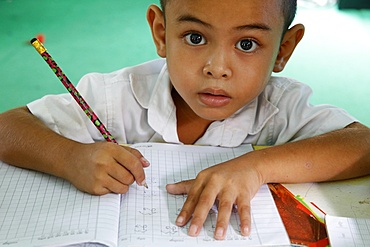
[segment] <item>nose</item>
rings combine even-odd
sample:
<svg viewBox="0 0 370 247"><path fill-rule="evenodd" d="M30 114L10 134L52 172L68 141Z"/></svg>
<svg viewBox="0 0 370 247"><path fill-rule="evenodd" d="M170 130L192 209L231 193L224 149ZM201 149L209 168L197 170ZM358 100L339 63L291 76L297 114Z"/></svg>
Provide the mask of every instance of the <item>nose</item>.
<svg viewBox="0 0 370 247"><path fill-rule="evenodd" d="M215 51L217 52L213 52L211 56L210 56L203 69L203 74L208 77L211 77L215 79L227 79L231 77L232 75L232 71L228 62L227 56L224 52L220 51Z"/></svg>

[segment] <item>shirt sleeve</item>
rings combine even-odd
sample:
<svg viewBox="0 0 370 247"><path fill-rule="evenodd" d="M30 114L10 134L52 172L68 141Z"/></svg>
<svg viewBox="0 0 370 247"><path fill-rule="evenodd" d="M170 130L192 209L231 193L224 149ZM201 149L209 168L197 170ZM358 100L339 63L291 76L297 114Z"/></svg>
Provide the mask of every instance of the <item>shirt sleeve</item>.
<svg viewBox="0 0 370 247"><path fill-rule="evenodd" d="M78 104L68 92L67 94L53 95L48 95L30 103L27 106L31 113L42 121L51 129L57 133L73 140L85 143L93 143L91 142L105 140L95 126L86 115ZM90 74L83 77L76 88L85 100L98 116L101 121L105 124L107 117L106 100L106 96L104 84L103 75L95 73L96 74Z"/></svg>
<svg viewBox="0 0 370 247"><path fill-rule="evenodd" d="M275 145L293 141L296 141L319 135L344 128L350 124L357 121L354 117L350 116L346 111L340 108L325 104L321 105L312 105L310 102L310 98L312 94L312 89L307 85L292 80L279 96L277 105L279 109L279 113L275 117L274 122L275 128L274 126Z"/></svg>

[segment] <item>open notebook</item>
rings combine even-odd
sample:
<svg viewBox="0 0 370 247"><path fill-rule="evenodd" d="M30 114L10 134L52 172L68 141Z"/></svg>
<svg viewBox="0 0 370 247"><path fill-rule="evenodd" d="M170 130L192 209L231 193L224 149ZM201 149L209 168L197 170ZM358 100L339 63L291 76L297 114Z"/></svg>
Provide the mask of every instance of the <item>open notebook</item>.
<svg viewBox="0 0 370 247"><path fill-rule="evenodd" d="M325 218L326 226L330 242L331 247L346 247L350 246L357 247L370 246L370 219L360 218L339 217L337 216L326 215Z"/></svg>
<svg viewBox="0 0 370 247"><path fill-rule="evenodd" d="M188 237L187 232L187 227L176 227L175 220L184 202L186 197L182 195L176 196L168 194L165 189L166 184L192 178L201 170L218 163L234 158L252 150L252 147L248 145L235 148L206 147L148 143L135 145L150 162L151 166L145 170L149 190L132 184L128 193L124 195L110 194L103 196L92 196L79 191L66 181L46 174L13 167L0 162L0 245L9 246L59 246L77 244L88 246L100 244L110 246L187 246L191 245L212 246L289 246L290 242L267 185L262 186L252 202L252 232L250 237L242 237L239 231L239 219L236 212L232 213L226 239L222 241L216 241L213 237L217 213L217 207L212 208L201 232L198 237Z"/></svg>

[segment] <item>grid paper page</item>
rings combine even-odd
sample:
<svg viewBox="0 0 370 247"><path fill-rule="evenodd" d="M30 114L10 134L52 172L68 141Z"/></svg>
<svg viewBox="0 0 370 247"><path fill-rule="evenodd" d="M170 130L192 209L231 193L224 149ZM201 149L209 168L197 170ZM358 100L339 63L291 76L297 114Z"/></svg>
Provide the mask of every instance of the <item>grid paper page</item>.
<svg viewBox="0 0 370 247"><path fill-rule="evenodd" d="M55 245L63 243L77 243L83 241L93 240L99 236L96 231L96 227L98 223L102 226L103 235L112 237L115 241L117 239L119 206L119 196L110 194L102 197L92 196L79 191L67 181L46 174L18 168L0 162L0 245L9 246L32 246ZM111 220L115 220L117 222L115 227Z"/></svg>
<svg viewBox="0 0 370 247"><path fill-rule="evenodd" d="M252 201L252 232L250 237L241 236L239 228L240 223L236 210L232 213L226 239L222 241L216 241L213 236L217 214L217 208L213 207L204 225L203 229L198 237L188 237L187 232L188 226L178 228L175 224L175 220L184 203L186 197L182 195L169 195L164 188L166 184L180 181L190 178L195 178L199 171L208 167L241 155L252 150L251 145L233 149L189 146L179 146L168 145L162 150L156 146L143 145L138 148L150 162L151 166L145 169L146 177L149 189L133 185L127 194L122 196L120 222L120 246L189 246L189 244L207 246L254 246L285 245L290 246L290 242L270 192L267 185L262 186L258 193Z"/></svg>
<svg viewBox="0 0 370 247"><path fill-rule="evenodd" d="M330 245L333 247L366 247L370 246L370 219L351 218L343 217L339 217L326 215L325 219Z"/></svg>

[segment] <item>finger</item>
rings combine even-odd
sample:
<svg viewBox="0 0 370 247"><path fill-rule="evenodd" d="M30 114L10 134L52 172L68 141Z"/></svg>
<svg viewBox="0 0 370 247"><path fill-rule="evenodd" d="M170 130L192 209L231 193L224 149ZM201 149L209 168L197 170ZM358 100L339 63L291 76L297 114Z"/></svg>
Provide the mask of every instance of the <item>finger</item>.
<svg viewBox="0 0 370 247"><path fill-rule="evenodd" d="M107 190L108 190L112 193L121 194L125 194L128 190L130 185L124 184L118 181L112 177L109 177L106 181L106 182L105 186Z"/></svg>
<svg viewBox="0 0 370 247"><path fill-rule="evenodd" d="M194 182L194 180L185 180L187 181L182 181L174 184L170 184L166 185L166 189L168 193L176 195L183 194L188 194L188 193Z"/></svg>
<svg viewBox="0 0 370 247"><path fill-rule="evenodd" d="M128 147L122 146L122 147L131 153L139 159L143 166L144 167L148 167L150 166L150 162L141 154L141 152L136 149Z"/></svg>
<svg viewBox="0 0 370 247"><path fill-rule="evenodd" d="M239 217L240 219L240 230L242 235L245 236L249 236L251 231L251 213L250 200L246 198L249 198L247 197L242 197L242 199L238 200L237 204Z"/></svg>
<svg viewBox="0 0 370 247"><path fill-rule="evenodd" d="M92 183L91 182L92 187L91 187L86 190L82 190L84 191L91 194L96 195L104 195L110 193L123 194L127 192L129 188L129 185L125 184L122 183L114 178L108 174L105 174L104 176Z"/></svg>
<svg viewBox="0 0 370 247"><path fill-rule="evenodd" d="M88 189L80 189L83 191L92 195L98 195L96 196L104 195L110 193L111 193L111 191L105 187L99 186L101 185L97 185L93 187Z"/></svg>
<svg viewBox="0 0 370 247"><path fill-rule="evenodd" d="M145 175L142 163L140 159L134 154L138 154L137 153L133 154L131 151L127 151L127 147L124 147L125 150L126 148L126 152L121 152L114 157L116 157L116 161L128 170L134 177L138 185L142 186L146 184L145 177Z"/></svg>
<svg viewBox="0 0 370 247"><path fill-rule="evenodd" d="M190 212L194 212L192 218L188 233L191 236L198 236L207 217L209 213L209 211L213 205L217 196L218 191L213 188L213 186L206 186L199 196L199 191L197 188L193 188L190 192L182 210L188 214ZM186 217L190 217L187 214Z"/></svg>
<svg viewBox="0 0 370 247"><path fill-rule="evenodd" d="M229 193L224 193L219 195L218 212L216 227L214 234L215 239L220 240L224 239L226 234L232 210L235 200L235 199L233 195Z"/></svg>
<svg viewBox="0 0 370 247"><path fill-rule="evenodd" d="M104 187L100 188L98 190L94 190L90 192L89 191L85 191L88 193L92 195L101 196L101 195L105 195L111 193L112 193L111 190L108 189Z"/></svg>
<svg viewBox="0 0 370 247"><path fill-rule="evenodd" d="M109 175L113 178L117 180L117 182L121 183L125 185L131 185L135 180L135 179L131 172L124 167L119 164L114 164L110 171L109 170Z"/></svg>
<svg viewBox="0 0 370 247"><path fill-rule="evenodd" d="M181 194L188 194L188 193L193 185L194 181L195 180L185 180L187 181L182 181L174 184L170 184L166 185L166 189L168 193L176 195ZM188 207L183 207L176 220L176 224L179 226L184 226L189 220L192 214L193 210L194 207L186 206ZM184 205L189 204L192 196L191 195L187 197L186 201Z"/></svg>
<svg viewBox="0 0 370 247"><path fill-rule="evenodd" d="M188 194L188 195L182 208L176 220L176 225L180 226L184 226L190 219L198 202L199 197L203 189L201 184L194 184L195 180L189 180L181 182L175 184L167 185L167 191L169 191L173 193L174 194Z"/></svg>

